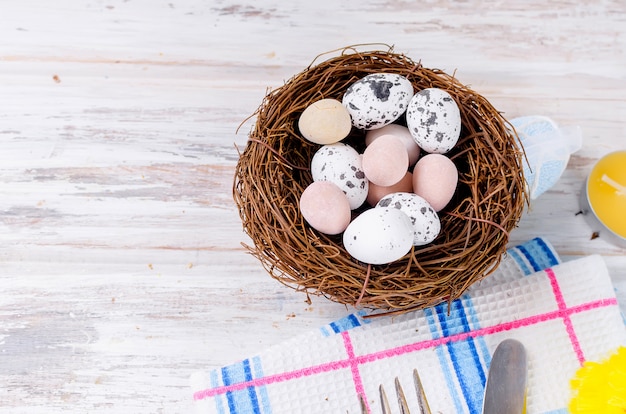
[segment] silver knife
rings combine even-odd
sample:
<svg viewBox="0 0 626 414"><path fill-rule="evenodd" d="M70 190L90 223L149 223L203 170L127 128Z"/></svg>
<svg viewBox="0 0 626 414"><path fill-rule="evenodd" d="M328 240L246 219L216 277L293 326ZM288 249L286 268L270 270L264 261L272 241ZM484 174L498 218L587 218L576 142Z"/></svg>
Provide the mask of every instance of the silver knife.
<svg viewBox="0 0 626 414"><path fill-rule="evenodd" d="M522 343L513 339L506 339L499 344L494 353L491 362L488 374L484 397L482 414L520 414L525 413L527 372L527 356L526 351Z"/></svg>

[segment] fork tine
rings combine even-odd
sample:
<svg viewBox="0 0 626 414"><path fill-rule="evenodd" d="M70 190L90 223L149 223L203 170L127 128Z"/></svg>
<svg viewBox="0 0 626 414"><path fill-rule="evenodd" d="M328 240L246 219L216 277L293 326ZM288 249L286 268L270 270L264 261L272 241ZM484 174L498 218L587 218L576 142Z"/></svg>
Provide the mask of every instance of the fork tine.
<svg viewBox="0 0 626 414"><path fill-rule="evenodd" d="M408 405L402 388L399 380L396 376L395 380L395 384L396 392L398 400L398 403L400 407L400 413L403 414L410 414L409 411Z"/></svg>
<svg viewBox="0 0 626 414"><path fill-rule="evenodd" d="M431 414L431 412L419 375L417 369L414 369L413 374L414 383L418 401L418 406L420 410L420 414Z"/></svg>
<svg viewBox="0 0 626 414"><path fill-rule="evenodd" d="M417 369L413 369L413 379L418 402L419 414L432 414L418 373ZM410 414L405 395L398 377L396 377L394 382L395 386L398 403L400 410L400 414ZM381 402L382 414L391 414L391 410L389 404L386 393L382 384L379 386L380 402ZM367 409L365 403L361 395L362 414L367 413Z"/></svg>
<svg viewBox="0 0 626 414"><path fill-rule="evenodd" d="M360 393L359 398L361 409L361 414L369 414L369 413L365 399L364 395Z"/></svg>
<svg viewBox="0 0 626 414"><path fill-rule="evenodd" d="M391 410L389 404L384 388L381 383L379 387L380 400L381 402L382 414L391 414Z"/></svg>

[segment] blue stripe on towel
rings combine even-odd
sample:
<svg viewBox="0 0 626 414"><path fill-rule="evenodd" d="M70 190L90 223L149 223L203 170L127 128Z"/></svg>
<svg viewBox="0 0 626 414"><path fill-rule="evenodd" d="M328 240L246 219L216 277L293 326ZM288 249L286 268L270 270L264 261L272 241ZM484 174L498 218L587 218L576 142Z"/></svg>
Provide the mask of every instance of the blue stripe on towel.
<svg viewBox="0 0 626 414"><path fill-rule="evenodd" d="M512 248L507 251L515 260L518 265L525 275L548 268L552 267L560 263L560 259L549 243L544 239L540 237L537 237L521 245ZM532 272L529 268L528 265L532 266Z"/></svg>
<svg viewBox="0 0 626 414"><path fill-rule="evenodd" d="M226 410L224 406L224 402L222 396L216 394L215 398L216 410L218 414L226 414ZM223 385L218 382L218 372L219 371L215 370L211 372L210 377L211 388L216 388L221 385Z"/></svg>
<svg viewBox="0 0 626 414"><path fill-rule="evenodd" d="M525 257L528 261L532 267L535 272L542 270L540 266L533 256L528 250L525 246L521 245L516 248L525 256Z"/></svg>
<svg viewBox="0 0 626 414"><path fill-rule="evenodd" d="M260 397L262 410L263 414L271 414L272 410L271 409L270 401L266 386L257 386L256 389ZM252 364L254 371L254 378L261 378L264 376L262 368L261 358L258 356L252 357Z"/></svg>
<svg viewBox="0 0 626 414"><path fill-rule="evenodd" d="M226 392L226 397L230 413L235 413L244 412L257 414L261 414L260 408L256 393L255 387L248 387L241 390ZM246 359L238 363L222 368L221 372L224 385L229 385L252 380L253 378L249 360Z"/></svg>
<svg viewBox="0 0 626 414"><path fill-rule="evenodd" d="M229 385L233 382L232 381L229 374L229 367L223 367L221 371L222 371L222 380L224 384L225 385ZM232 392L227 392L226 395L228 405L229 409L229 412L234 412L235 408L235 403Z"/></svg>
<svg viewBox="0 0 626 414"><path fill-rule="evenodd" d="M521 256L517 250L517 249L513 248L513 249L508 250L508 254L514 259L518 266L522 271L525 276L529 275L533 273L532 269L529 268L527 264L525 259Z"/></svg>
<svg viewBox="0 0 626 414"><path fill-rule="evenodd" d="M260 414L260 408L257 397L255 387L247 387L250 402L254 409L254 414ZM243 362L246 381L251 381L253 378L249 359L245 359Z"/></svg>
<svg viewBox="0 0 626 414"><path fill-rule="evenodd" d="M320 328L322 335L326 337L346 331L347 331L353 328L361 326L365 323L369 323L368 321L358 317L366 312L364 311L360 311L358 312L347 316L330 323L327 325Z"/></svg>
<svg viewBox="0 0 626 414"><path fill-rule="evenodd" d="M545 262L541 261L543 268L547 268L552 267L560 263L560 260L552 248L545 239L539 237L532 240L537 247L541 249L542 253L541 255L535 254L535 256L538 256L545 260Z"/></svg>
<svg viewBox="0 0 626 414"><path fill-rule="evenodd" d="M470 413L481 413L481 408L482 400L481 396L483 392L486 380L486 375L476 348L475 343L473 338L470 337L464 340L447 344L448 353ZM442 304L435 307L443 335L446 337L457 334L469 332L470 328L462 302L460 300L456 300L451 303L450 310L450 316L447 316L447 304Z"/></svg>
<svg viewBox="0 0 626 414"><path fill-rule="evenodd" d="M451 371L445 351L443 346L439 345L435 349L446 383L448 389L456 410L459 413L463 412L462 402L457 390L456 382ZM432 339L439 339L441 336L437 322L434 317L433 308L426 308L424 311L430 330Z"/></svg>
<svg viewBox="0 0 626 414"><path fill-rule="evenodd" d="M469 320L471 324L471 330L477 330L481 328L481 326L478 315L474 306L470 295L464 294L462 297L462 299L466 313L469 315ZM478 344L479 350L479 355L482 355L483 366L487 366L491 359L491 356L489 348L486 343L484 336L479 336L474 339Z"/></svg>

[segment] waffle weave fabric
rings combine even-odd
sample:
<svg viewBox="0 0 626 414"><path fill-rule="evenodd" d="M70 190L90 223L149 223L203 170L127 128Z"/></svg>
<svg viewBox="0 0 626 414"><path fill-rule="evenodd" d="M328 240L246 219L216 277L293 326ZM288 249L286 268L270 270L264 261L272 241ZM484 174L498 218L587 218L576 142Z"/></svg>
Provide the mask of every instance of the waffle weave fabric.
<svg viewBox="0 0 626 414"><path fill-rule="evenodd" d="M196 413L237 414L260 413L360 413L359 395L363 396L371 412L380 412L377 387L382 383L390 391L395 377L410 387L414 367L418 370L432 411L446 413L480 413L489 364L495 347L505 338L515 338L525 345L529 359L527 405L527 413L565 413L570 396L569 381L584 361L601 359L621 345L626 345L626 332L608 272L602 257L595 255L562 263L547 240L538 238L508 250L497 271L483 281L474 285L457 301L393 317L364 318L365 312L355 313L221 369L196 373L191 378ZM415 394L404 390L410 406L418 406Z"/></svg>

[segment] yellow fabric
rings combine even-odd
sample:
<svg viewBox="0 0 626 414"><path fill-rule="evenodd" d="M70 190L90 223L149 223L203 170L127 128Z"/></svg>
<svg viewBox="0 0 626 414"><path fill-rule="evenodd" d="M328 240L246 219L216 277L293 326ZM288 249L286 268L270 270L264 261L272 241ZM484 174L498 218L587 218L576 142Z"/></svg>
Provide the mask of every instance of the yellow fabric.
<svg viewBox="0 0 626 414"><path fill-rule="evenodd" d="M606 360L601 362L585 362L571 381L573 396L569 405L569 410L571 414L585 413L622 414L626 413L626 347L621 347Z"/></svg>

